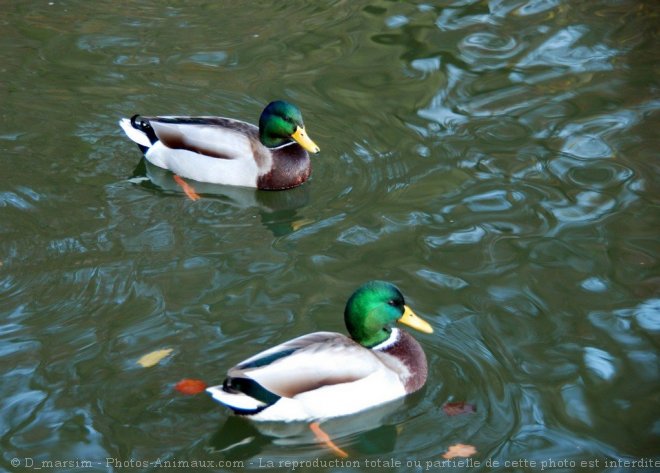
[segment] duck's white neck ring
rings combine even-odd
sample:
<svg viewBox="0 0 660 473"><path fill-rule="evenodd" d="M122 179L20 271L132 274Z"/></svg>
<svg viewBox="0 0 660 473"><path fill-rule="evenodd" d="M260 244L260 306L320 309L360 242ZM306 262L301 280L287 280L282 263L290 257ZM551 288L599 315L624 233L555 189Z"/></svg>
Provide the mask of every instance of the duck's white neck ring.
<svg viewBox="0 0 660 473"><path fill-rule="evenodd" d="M374 350L382 351L394 345L399 340L400 336L400 331L397 327L393 327L390 336L386 340L375 346L370 349Z"/></svg>
<svg viewBox="0 0 660 473"><path fill-rule="evenodd" d="M278 150L292 145L297 142L293 141L290 141L283 144L272 148L268 148L268 149L273 150Z"/></svg>

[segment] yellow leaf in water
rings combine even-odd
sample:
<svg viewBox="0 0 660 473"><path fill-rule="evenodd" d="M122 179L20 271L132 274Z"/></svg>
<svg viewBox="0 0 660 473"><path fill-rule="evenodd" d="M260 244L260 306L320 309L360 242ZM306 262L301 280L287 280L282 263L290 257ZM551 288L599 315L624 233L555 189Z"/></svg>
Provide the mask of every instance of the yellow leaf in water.
<svg viewBox="0 0 660 473"><path fill-rule="evenodd" d="M167 349L162 349L154 351L142 356L137 362L140 365L145 368L154 366L160 362L164 358L168 356L174 349L169 348Z"/></svg>
<svg viewBox="0 0 660 473"><path fill-rule="evenodd" d="M305 226L310 224L314 222L312 219L298 219L300 220L296 220L291 223L292 230L296 231Z"/></svg>
<svg viewBox="0 0 660 473"><path fill-rule="evenodd" d="M473 445L459 444L454 445L450 446L448 450L442 457L446 459L452 459L456 457L469 457L477 453L476 449Z"/></svg>

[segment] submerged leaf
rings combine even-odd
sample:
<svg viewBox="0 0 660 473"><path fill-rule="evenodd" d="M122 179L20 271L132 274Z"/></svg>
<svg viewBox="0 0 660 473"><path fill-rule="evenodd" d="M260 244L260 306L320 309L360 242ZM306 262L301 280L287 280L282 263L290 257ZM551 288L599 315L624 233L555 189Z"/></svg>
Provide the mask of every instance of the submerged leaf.
<svg viewBox="0 0 660 473"><path fill-rule="evenodd" d="M206 389L208 385L204 381L197 379L184 378L176 384L174 388L181 393L187 395L193 395L202 392Z"/></svg>
<svg viewBox="0 0 660 473"><path fill-rule="evenodd" d="M294 231L296 231L303 227L308 225L314 222L314 220L310 219L299 219L292 222L291 221L291 226Z"/></svg>
<svg viewBox="0 0 660 473"><path fill-rule="evenodd" d="M460 443L455 445L450 446L447 452L442 455L443 458L448 459L452 459L456 457L469 457L477 453L477 451L475 447L471 445L461 444Z"/></svg>
<svg viewBox="0 0 660 473"><path fill-rule="evenodd" d="M145 368L154 366L160 362L164 358L168 356L174 349L168 348L154 351L142 356L137 362L140 365Z"/></svg>
<svg viewBox="0 0 660 473"><path fill-rule="evenodd" d="M476 406L466 402L462 401L460 402L453 402L447 403L443 406L443 410L447 416L454 416L462 414L471 413L476 412Z"/></svg>

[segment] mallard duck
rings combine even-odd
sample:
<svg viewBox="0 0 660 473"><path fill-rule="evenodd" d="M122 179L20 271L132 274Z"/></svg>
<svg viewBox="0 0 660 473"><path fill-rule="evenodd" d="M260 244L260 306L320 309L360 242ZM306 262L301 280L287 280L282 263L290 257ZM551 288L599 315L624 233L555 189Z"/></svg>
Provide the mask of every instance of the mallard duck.
<svg viewBox="0 0 660 473"><path fill-rule="evenodd" d="M231 368L223 384L207 388L207 392L215 399L238 414L247 415L255 421L317 421L356 413L400 398L421 388L427 378L427 364L425 354L418 342L405 331L395 327L395 322L400 322L426 333L432 333L432 327L413 312L405 303L402 293L391 283L380 281L370 281L357 289L348 300L344 314L345 323L350 337L334 332L316 332L293 339L251 357Z"/></svg>
<svg viewBox="0 0 660 473"><path fill-rule="evenodd" d="M317 153L320 149L306 134L300 110L295 105L282 101L273 101L261 113L258 127L242 121L219 117L202 117L168 116L146 117L138 115L120 120L119 124L130 139L137 143L149 162L159 167L172 171L175 175L201 182L250 187L269 190L288 189L302 184L310 175L311 165L308 153Z"/></svg>

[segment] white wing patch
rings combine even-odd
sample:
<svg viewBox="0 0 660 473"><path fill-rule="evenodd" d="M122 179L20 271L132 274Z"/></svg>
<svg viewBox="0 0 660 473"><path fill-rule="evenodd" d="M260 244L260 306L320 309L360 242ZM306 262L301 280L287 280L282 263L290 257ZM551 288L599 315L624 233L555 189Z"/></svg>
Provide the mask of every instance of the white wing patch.
<svg viewBox="0 0 660 473"><path fill-rule="evenodd" d="M186 148L207 150L210 155L214 154L234 160L253 160L253 151L248 137L244 134L231 129L216 126L166 123L153 120L151 124L157 136L166 143L173 139L182 143Z"/></svg>
<svg viewBox="0 0 660 473"><path fill-rule="evenodd" d="M341 334L319 332L300 337L273 348L244 362L245 363L272 353L276 353L294 347L300 347L294 352L277 359L266 365L241 369L242 363L230 370L230 376L243 376L251 378L270 391L285 397L296 397L299 393L318 389L321 386L332 384L345 384L368 377L373 373L383 369L384 365L372 351L363 347Z"/></svg>
<svg viewBox="0 0 660 473"><path fill-rule="evenodd" d="M249 417L256 421L308 421L350 415L405 396L405 389L395 374L386 369L382 368L364 378L354 382L325 386L312 391L301 393L291 398L283 397L275 403L258 413Z"/></svg>
<svg viewBox="0 0 660 473"><path fill-rule="evenodd" d="M208 157L188 150L168 148L159 141L145 153L145 158L154 165L167 169L180 176L202 182L206 182L253 187L257 186L258 169L256 163L253 159L225 159Z"/></svg>

